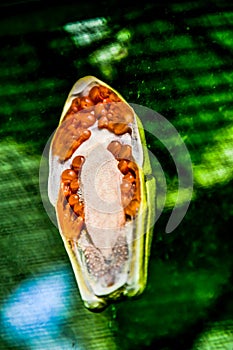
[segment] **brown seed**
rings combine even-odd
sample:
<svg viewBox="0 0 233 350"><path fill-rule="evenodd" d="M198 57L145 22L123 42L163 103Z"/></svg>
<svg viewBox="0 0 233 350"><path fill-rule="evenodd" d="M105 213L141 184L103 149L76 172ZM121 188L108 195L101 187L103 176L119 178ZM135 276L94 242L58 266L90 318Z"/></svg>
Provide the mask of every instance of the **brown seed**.
<svg viewBox="0 0 233 350"><path fill-rule="evenodd" d="M121 188L121 192L125 193L129 193L132 188L132 186L131 182L128 181L124 179L123 180L120 186Z"/></svg>
<svg viewBox="0 0 233 350"><path fill-rule="evenodd" d="M62 120L62 124L61 127L66 129L72 124L78 125L76 124L78 124L78 120L77 119L76 114L72 114L72 116L66 120Z"/></svg>
<svg viewBox="0 0 233 350"><path fill-rule="evenodd" d="M78 112L79 108L76 106L72 106L72 108L71 112L76 113Z"/></svg>
<svg viewBox="0 0 233 350"><path fill-rule="evenodd" d="M121 201L123 208L126 208L128 206L132 199L132 196L128 196L127 194L123 193L122 193L121 197Z"/></svg>
<svg viewBox="0 0 233 350"><path fill-rule="evenodd" d="M124 102L122 103L118 103L118 107L119 107L121 111L121 115L123 116L126 123L130 123L133 122L134 116L132 109L125 103Z"/></svg>
<svg viewBox="0 0 233 350"><path fill-rule="evenodd" d="M136 200L132 200L127 207L124 208L125 214L130 216L134 218L137 213L140 203Z"/></svg>
<svg viewBox="0 0 233 350"><path fill-rule="evenodd" d="M82 141L87 140L91 135L91 131L86 129L84 129L81 135Z"/></svg>
<svg viewBox="0 0 233 350"><path fill-rule="evenodd" d="M73 123L71 124L66 128L66 132L70 132L69 133L74 135L76 133L76 129L78 125L77 121L76 123Z"/></svg>
<svg viewBox="0 0 233 350"><path fill-rule="evenodd" d="M123 115L125 123L126 123L128 124L133 122L133 114L129 109L127 112L123 113Z"/></svg>
<svg viewBox="0 0 233 350"><path fill-rule="evenodd" d="M138 168L135 162L132 161L131 160L128 164L129 169L133 170L136 174L138 172Z"/></svg>
<svg viewBox="0 0 233 350"><path fill-rule="evenodd" d="M76 202L78 203L75 203L74 207L74 211L76 214L81 216L84 217L84 207L82 203L80 202Z"/></svg>
<svg viewBox="0 0 233 350"><path fill-rule="evenodd" d="M107 128L108 126L108 118L106 116L102 116L98 121L98 128L100 129Z"/></svg>
<svg viewBox="0 0 233 350"><path fill-rule="evenodd" d="M73 99L72 102L72 106L76 106L79 107L80 105L80 99L81 98L77 97Z"/></svg>
<svg viewBox="0 0 233 350"><path fill-rule="evenodd" d="M109 99L112 101L116 102L121 101L119 97L118 97L116 93L112 92L111 92L109 96Z"/></svg>
<svg viewBox="0 0 233 350"><path fill-rule="evenodd" d="M75 193L75 191L76 193L79 187L79 180L77 179L73 179L75 180L71 181L70 186L71 191Z"/></svg>
<svg viewBox="0 0 233 350"><path fill-rule="evenodd" d="M103 86L100 86L99 88L100 96L104 99L108 98L110 93L110 91L107 87Z"/></svg>
<svg viewBox="0 0 233 350"><path fill-rule="evenodd" d="M72 140L76 140L75 141L80 138L84 129L85 128L82 128L81 126L74 131L76 132L71 135L70 134L66 135L66 140L67 138L68 143L72 142Z"/></svg>
<svg viewBox="0 0 233 350"><path fill-rule="evenodd" d="M124 175L128 173L129 169L128 168L128 162L125 160L120 160L118 164L118 167L122 174L124 174Z"/></svg>
<svg viewBox="0 0 233 350"><path fill-rule="evenodd" d="M88 113L82 113L82 111L79 115L79 120L81 123L82 127L87 128L91 126L95 123L96 119L94 115L93 116L92 112Z"/></svg>
<svg viewBox="0 0 233 350"><path fill-rule="evenodd" d="M77 156L73 159L72 163L72 167L76 172L80 171L81 168L85 160L86 159L82 156Z"/></svg>
<svg viewBox="0 0 233 350"><path fill-rule="evenodd" d="M133 173L128 172L123 178L123 180L127 181L131 183L134 183L135 181L135 177L131 174Z"/></svg>
<svg viewBox="0 0 233 350"><path fill-rule="evenodd" d="M98 102L102 101L102 99L100 95L99 87L97 86L95 86L90 90L89 95L89 96L94 103L98 103Z"/></svg>
<svg viewBox="0 0 233 350"><path fill-rule="evenodd" d="M119 158L124 159L130 160L132 157L132 149L130 145L123 145L119 154Z"/></svg>
<svg viewBox="0 0 233 350"><path fill-rule="evenodd" d="M122 146L120 142L116 141L112 141L108 146L107 149L115 156L113 157L118 157L119 154Z"/></svg>
<svg viewBox="0 0 233 350"><path fill-rule="evenodd" d="M71 146L66 153L64 152L60 153L59 151L60 155L60 159L59 157L60 162L63 162L70 158L74 152Z"/></svg>
<svg viewBox="0 0 233 350"><path fill-rule="evenodd" d="M103 103L106 104L110 104L112 102L109 98L105 98L104 100L103 98Z"/></svg>
<svg viewBox="0 0 233 350"><path fill-rule="evenodd" d="M91 131L86 129L80 130L80 129L77 131L81 133L80 137L76 140L72 142L71 146L69 147L67 152L65 154L64 158L61 159L61 156L60 159L61 160L65 160L69 159L79 146L91 136Z"/></svg>
<svg viewBox="0 0 233 350"><path fill-rule="evenodd" d="M81 97L80 101L80 105L81 109L85 109L90 107L94 105L93 101L88 96L85 96Z"/></svg>
<svg viewBox="0 0 233 350"><path fill-rule="evenodd" d="M109 111L119 114L121 114L121 109L119 107L121 104L115 102L111 102L109 105Z"/></svg>
<svg viewBox="0 0 233 350"><path fill-rule="evenodd" d="M109 112L108 110L109 115L109 119L115 123L119 123L121 122L125 123L124 113L121 110L121 109L116 105L120 103L117 103L113 102L109 104Z"/></svg>
<svg viewBox="0 0 233 350"><path fill-rule="evenodd" d="M73 206L79 202L79 196L77 194L73 194L69 197L68 201L71 207L72 206Z"/></svg>
<svg viewBox="0 0 233 350"><path fill-rule="evenodd" d="M80 129L75 129L73 125L71 130L67 130L67 128L63 129L63 124L61 124L55 137L53 144L53 152L58 155L59 155L60 159L61 162L68 159L72 156L73 152L73 144L75 140L79 137ZM71 120L71 124L73 122L72 121L73 117ZM67 122L63 123L66 124L66 123Z"/></svg>
<svg viewBox="0 0 233 350"><path fill-rule="evenodd" d="M73 116L74 117L70 120L67 121L71 121L70 124L65 127L65 130L63 130L63 139L65 135L66 137L67 136L69 140L69 135L66 135L69 131L69 134L76 135L78 135L81 128L81 122L79 118L79 116L80 112Z"/></svg>
<svg viewBox="0 0 233 350"><path fill-rule="evenodd" d="M81 106L80 108L80 98L78 97L73 99L70 107L68 111L68 112L73 114L74 113L75 113L80 110Z"/></svg>
<svg viewBox="0 0 233 350"><path fill-rule="evenodd" d="M109 131L114 132L116 135L117 133L116 134L115 129L118 125L118 129L117 129L119 132L118 119L117 121L115 116L114 119L115 120L109 120L109 124L108 127ZM111 119L113 119L112 117Z"/></svg>
<svg viewBox="0 0 233 350"><path fill-rule="evenodd" d="M96 118L100 118L101 116L106 115L107 111L104 104L102 103L97 103L99 104L95 105L94 110Z"/></svg>
<svg viewBox="0 0 233 350"><path fill-rule="evenodd" d="M104 99L103 102L103 103L107 112L110 110L111 104L114 102L109 101L107 104L107 101L106 103Z"/></svg>
<svg viewBox="0 0 233 350"><path fill-rule="evenodd" d="M109 121L108 128L109 131L114 132L114 129L115 123L114 123L111 121Z"/></svg>
<svg viewBox="0 0 233 350"><path fill-rule="evenodd" d="M133 199L137 199L135 200L140 201L140 186L137 184L134 189Z"/></svg>
<svg viewBox="0 0 233 350"><path fill-rule="evenodd" d="M123 123L114 123L113 127L112 125L112 130L110 131L112 131L117 135L121 135L127 133L131 134L132 132L132 130L127 124ZM109 125L110 127L110 122Z"/></svg>
<svg viewBox="0 0 233 350"><path fill-rule="evenodd" d="M64 170L61 177L63 182L68 183L69 183L76 178L77 178L77 175L74 170L70 169L65 169L67 170Z"/></svg>
<svg viewBox="0 0 233 350"><path fill-rule="evenodd" d="M110 121L114 121L111 119L113 118L113 114L111 112L107 112L106 116Z"/></svg>
<svg viewBox="0 0 233 350"><path fill-rule="evenodd" d="M128 124L133 122L134 116L132 109L124 102L112 102L110 107L110 111L115 115L119 116L118 117L119 122L124 122L122 123Z"/></svg>

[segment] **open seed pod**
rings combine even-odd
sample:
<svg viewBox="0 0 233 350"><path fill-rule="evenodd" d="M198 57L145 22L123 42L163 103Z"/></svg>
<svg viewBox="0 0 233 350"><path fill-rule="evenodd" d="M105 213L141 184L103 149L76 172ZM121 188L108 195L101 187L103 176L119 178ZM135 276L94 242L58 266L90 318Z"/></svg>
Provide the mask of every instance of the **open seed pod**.
<svg viewBox="0 0 233 350"><path fill-rule="evenodd" d="M120 298L138 296L144 289L146 284L149 254L155 211L155 181L151 173L151 167L145 141L144 131L140 121L134 111L116 91L95 77L88 76L77 81L73 87L66 101L58 127L51 142L49 160L49 177L48 188L49 200L55 208L60 233L63 240L73 268L82 298L86 307L94 311L101 310L109 303Z"/></svg>

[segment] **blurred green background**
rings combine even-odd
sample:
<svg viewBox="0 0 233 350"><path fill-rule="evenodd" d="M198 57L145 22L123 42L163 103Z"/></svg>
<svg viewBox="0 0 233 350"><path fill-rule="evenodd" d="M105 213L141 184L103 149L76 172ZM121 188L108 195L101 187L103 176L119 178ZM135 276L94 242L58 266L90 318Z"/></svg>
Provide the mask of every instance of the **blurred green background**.
<svg viewBox="0 0 233 350"><path fill-rule="evenodd" d="M31 0L27 1L2 1L0 7L0 38L1 42L0 61L0 177L1 198L0 205L0 272L1 276L0 295L1 308L0 349L83 349L133 349L182 350L233 349L233 317L232 258L233 244L230 220L232 216L233 140L233 57L233 6L231 1L170 1L137 3L112 0L93 2L66 1L56 6L50 1ZM142 120L147 131L148 145L159 161L165 173L168 186L167 200L164 211L155 225L147 289L140 298L118 303L97 315L84 309L68 259L57 229L48 217L42 203L39 188L39 171L41 156L47 141L57 125L66 98L75 80L87 75L94 75L119 91L128 102L144 105L160 113L174 125L188 148L193 165L194 181L193 198L186 216L174 232L165 235L165 228L173 207L178 181L173 161L165 147L150 135L157 126L152 121Z"/></svg>

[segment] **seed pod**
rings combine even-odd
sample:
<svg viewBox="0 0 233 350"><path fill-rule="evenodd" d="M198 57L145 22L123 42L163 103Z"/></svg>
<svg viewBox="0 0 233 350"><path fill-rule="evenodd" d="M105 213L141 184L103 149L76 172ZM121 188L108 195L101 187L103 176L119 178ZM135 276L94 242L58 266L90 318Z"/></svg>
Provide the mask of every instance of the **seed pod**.
<svg viewBox="0 0 233 350"><path fill-rule="evenodd" d="M94 77L88 76L77 81L70 92L64 107L57 130L51 143L50 156L50 167L48 187L49 198L56 211L59 229L72 265L82 298L86 307L91 310L101 310L110 303L123 297L133 297L141 294L146 285L149 254L154 219L155 181L151 173L151 168L147 151L144 132L139 118L119 93L106 84ZM78 119L81 114L82 120Z"/></svg>

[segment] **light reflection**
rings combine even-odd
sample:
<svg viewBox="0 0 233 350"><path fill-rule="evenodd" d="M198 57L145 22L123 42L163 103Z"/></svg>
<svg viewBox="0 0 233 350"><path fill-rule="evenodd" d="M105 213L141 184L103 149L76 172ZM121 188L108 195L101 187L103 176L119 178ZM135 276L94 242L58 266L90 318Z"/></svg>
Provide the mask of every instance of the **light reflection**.
<svg viewBox="0 0 233 350"><path fill-rule="evenodd" d="M218 14L220 13L214 13L206 14L201 16L199 15L198 17L194 18L187 18L186 21L189 25L195 25L199 27L209 27L213 28L213 23L215 28L217 27L226 26L227 24L232 25L233 17L233 13L232 11L228 11L226 12L221 12L221 15Z"/></svg>
<svg viewBox="0 0 233 350"><path fill-rule="evenodd" d="M120 60L124 58L128 55L127 43L128 43L131 37L131 33L128 29L124 28L114 34L115 39L110 45L105 45L99 49L91 53L88 60L93 65L98 67L102 74L111 79L115 71L113 63ZM66 24L63 29L70 34L75 46L80 47L87 46L97 41L99 41L107 37L109 37L112 32L106 18L102 17L101 18L89 19L84 21L80 21ZM78 66L79 62L75 62Z"/></svg>
<svg viewBox="0 0 233 350"><path fill-rule="evenodd" d="M171 190L167 193L165 207L167 209L171 209L173 208L175 204L180 207L181 206L189 200L190 200L190 194L192 190L191 188L182 188L184 189L175 190ZM192 196L192 200L196 199L195 198L195 194L193 191Z"/></svg>
<svg viewBox="0 0 233 350"><path fill-rule="evenodd" d="M227 72L220 71L222 72L218 72L210 73L206 74L202 73L202 76L199 75L193 78L192 82L192 86L198 89L199 87L204 88L210 88L214 89L220 85L228 84L233 82L233 72ZM176 78L174 82L178 90L181 91L185 92L190 90L190 80L186 77L180 76L176 77Z"/></svg>
<svg viewBox="0 0 233 350"><path fill-rule="evenodd" d="M127 50L123 48L120 44L121 43L113 43L101 49L96 51L92 54L90 59L91 63L107 63L113 61L117 61L123 58L127 55Z"/></svg>
<svg viewBox="0 0 233 350"><path fill-rule="evenodd" d="M70 289L69 284L70 274L64 267L52 272L44 274L36 278L33 278L22 283L8 298L2 307L1 312L2 334L4 334L4 338L14 344L27 346L31 349L43 349L47 348L54 349L60 349L67 348L60 345L66 342L65 339L59 339L60 329L62 324L67 317L70 304Z"/></svg>
<svg viewBox="0 0 233 350"><path fill-rule="evenodd" d="M217 349L222 350L232 350L233 348L233 324L232 320L227 320L225 321L217 322L210 325L208 327L200 336L197 340L194 345L193 350L209 350L213 349L213 350Z"/></svg>
<svg viewBox="0 0 233 350"><path fill-rule="evenodd" d="M158 34L173 32L174 28L174 26L171 22L162 20L160 20L157 19L153 21L148 23L149 22L143 23L139 22L138 24L134 26L134 29L135 35L144 35L147 37L149 34L154 33L160 33Z"/></svg>
<svg viewBox="0 0 233 350"><path fill-rule="evenodd" d="M201 159L201 163L193 165L193 169L194 179L195 184L204 188L210 187L214 186L218 184L223 184L228 182L233 179L233 125L232 127L224 128L217 132L212 138L214 145L210 147L206 147L202 152ZM172 208L175 204L178 196L178 189L171 189L167 194L165 206L166 209ZM187 194L186 190L181 191L183 192L179 192L179 196L180 200L177 204L182 205L186 200ZM195 188L192 196L192 200L196 199L197 192L197 188Z"/></svg>
<svg viewBox="0 0 233 350"><path fill-rule="evenodd" d="M233 125L232 127L224 128L219 131L214 138L214 141L216 141L215 146L208 148L208 146L202 154L202 163L194 166L194 177L196 182L203 187L207 187L212 186L218 183L224 183L230 181L233 177Z"/></svg>
<svg viewBox="0 0 233 350"><path fill-rule="evenodd" d="M114 72L114 68L113 63L127 57L128 53L128 51L127 47L123 44L118 42L114 42L113 44L107 45L100 49L92 53L89 58L89 62L93 65L94 65L98 66L101 71L105 76L109 78L112 77L112 76Z"/></svg>
<svg viewBox="0 0 233 350"><path fill-rule="evenodd" d="M115 62L119 61L128 56L128 43L131 38L131 32L127 29L123 29L116 33L116 39L118 40L108 45L106 45L99 49L93 52L89 57L89 61L91 65L98 66L103 75L104 75L108 78L112 78L115 71L114 64Z"/></svg>
<svg viewBox="0 0 233 350"><path fill-rule="evenodd" d="M70 34L71 34L72 39L76 46L85 46L89 45L97 40L103 39L104 38L108 36L110 31L109 30L107 24L107 20L103 17L101 18L89 19L87 20L70 23L66 24L63 28Z"/></svg>
<svg viewBox="0 0 233 350"><path fill-rule="evenodd" d="M116 38L118 42L125 42L129 41L131 37L131 33L128 29L124 28L123 29L118 32L117 31Z"/></svg>
<svg viewBox="0 0 233 350"><path fill-rule="evenodd" d="M227 29L220 31L215 31L211 33L211 37L215 40L216 40L223 45L224 45L232 49L233 43L233 31L231 30L225 30Z"/></svg>
<svg viewBox="0 0 233 350"><path fill-rule="evenodd" d="M21 99L18 104L13 104L9 102L0 105L0 114L9 115L14 117L14 113L25 112L30 113L35 112L35 110L41 109L52 107L54 107L54 105L59 105L60 101L60 96L56 96L56 93L52 96L48 94L46 97L44 97L42 101L38 101L35 95L33 98ZM31 130L38 128L37 123L38 123L38 119L34 118L35 119L32 118L28 124L17 125L16 127L20 129L19 130L27 128ZM10 125L8 130L12 130L12 125Z"/></svg>
<svg viewBox="0 0 233 350"><path fill-rule="evenodd" d="M0 90L0 96L18 95L21 94L25 95L25 93L33 93L35 90L35 83L31 81L27 82L23 83L25 84L16 84L13 82L9 82L5 84L4 89ZM36 83L36 87L38 91L47 90L49 90L60 87L64 84L61 80L54 78L53 80L44 78L42 79L38 79Z"/></svg>
<svg viewBox="0 0 233 350"><path fill-rule="evenodd" d="M197 196L197 186L205 188L214 186L220 184L225 184L233 179L233 126L228 126L217 131L212 130L200 132L184 137L185 142L191 140L197 147L202 147L201 154L201 161L195 164L195 160L193 160L193 171L195 187L192 196L192 200L195 200ZM175 178L168 180L168 190L166 194L166 201L164 207L166 209L170 209L176 204L181 207L187 200L190 193L190 189L178 189L178 185L174 181ZM208 116L211 120L206 119L205 122L214 121L212 116L209 114L199 114L195 122L196 123L204 122L204 118ZM182 126L191 124L190 118L183 118L180 122L175 124ZM226 115L223 111L223 117L226 119L232 119L232 115ZM203 141L204 139L207 145L210 141L211 146L203 147ZM195 153L192 157L195 158ZM187 145L189 149L188 142Z"/></svg>

